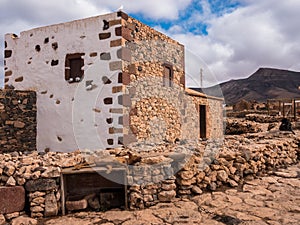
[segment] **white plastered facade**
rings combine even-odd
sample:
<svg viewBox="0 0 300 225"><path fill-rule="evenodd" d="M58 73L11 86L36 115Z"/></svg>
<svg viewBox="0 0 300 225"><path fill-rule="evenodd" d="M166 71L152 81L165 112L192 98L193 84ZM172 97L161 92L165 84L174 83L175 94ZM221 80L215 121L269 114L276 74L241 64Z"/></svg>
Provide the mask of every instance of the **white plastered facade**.
<svg viewBox="0 0 300 225"><path fill-rule="evenodd" d="M23 32L18 36L11 34L5 34L5 51L11 52L9 56L5 58L5 85L13 87L17 90L33 90L37 92L37 151L43 151L47 150L65 152L80 149L103 149L117 146L120 134L109 134L108 130L111 126L122 129L122 125L118 124L118 119L122 114L111 113L111 109L119 109L123 107L118 104L118 98L122 93L112 93L112 87L123 85L118 82L118 76L122 69L122 61L117 56L117 52L122 46L110 47L111 41L122 38L116 35L115 28L122 25L117 23L104 30L104 21L116 21L122 19L115 13L54 25L34 29ZM83 53L84 65L84 77L79 83L70 83L65 80L65 66L66 54ZM102 39L98 36L102 33L110 33L109 37ZM112 103L108 105L103 103L105 98L112 98ZM104 53L110 55L109 59L100 59L100 55ZM111 83L103 83L103 77L107 77ZM107 123L107 118L112 118L111 124ZM35 48L39 45L39 51ZM87 88L88 84L93 86Z"/></svg>

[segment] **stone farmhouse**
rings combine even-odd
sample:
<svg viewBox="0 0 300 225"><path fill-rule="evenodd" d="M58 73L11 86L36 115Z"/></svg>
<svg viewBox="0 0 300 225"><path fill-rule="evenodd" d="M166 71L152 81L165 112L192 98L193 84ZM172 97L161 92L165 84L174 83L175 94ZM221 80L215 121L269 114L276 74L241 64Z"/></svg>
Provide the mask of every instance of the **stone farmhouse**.
<svg viewBox="0 0 300 225"><path fill-rule="evenodd" d="M5 89L1 91L0 99L2 116L1 127L5 131L1 137L1 146L10 151L11 146L18 148L35 148L39 151L61 151L66 152L78 149L107 149L130 144L134 142L149 142L153 143L165 141L172 142L188 139L208 138L222 138L223 130L222 99L215 98L186 88L185 81L185 57L183 45L122 12L117 12L64 23L37 28L22 32L18 35L12 34L5 34ZM10 115L7 110L15 112L15 116ZM36 114L30 112L36 109ZM5 106L9 101L10 107Z"/></svg>
<svg viewBox="0 0 300 225"><path fill-rule="evenodd" d="M24 31L19 35L7 34L5 38L5 89L0 91L0 221L14 224L23 219L47 217L55 216L82 210L102 211L112 209L142 209L153 206L161 202L172 202L177 197L182 199L202 194L204 190L219 191L222 186L239 187L246 181L269 171L295 163L299 157L299 140L285 134L275 134L278 139L274 139L274 134L270 133L266 136L267 142L260 143L261 133L250 138L243 136L241 140L229 138L222 144L223 130L223 100L186 88L185 79L185 54L183 45L121 12L116 12L105 15ZM243 151L235 150L237 141ZM191 218L183 218L185 222ZM209 141L196 141L200 139Z"/></svg>

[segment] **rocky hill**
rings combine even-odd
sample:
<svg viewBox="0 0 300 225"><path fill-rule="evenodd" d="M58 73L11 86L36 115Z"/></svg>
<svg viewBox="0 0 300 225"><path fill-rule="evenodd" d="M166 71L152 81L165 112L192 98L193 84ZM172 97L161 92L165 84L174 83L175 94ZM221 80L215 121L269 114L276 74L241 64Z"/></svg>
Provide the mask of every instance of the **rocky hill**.
<svg viewBox="0 0 300 225"><path fill-rule="evenodd" d="M248 101L253 100L260 102L264 102L268 99L285 98L291 98L300 97L300 92L299 88L300 84L300 72L296 72L292 71L269 68L260 68L253 74L245 79L232 80L220 84L221 89L226 103L230 105L234 104L238 102L243 99ZM220 97L220 91L217 91L217 87L212 87L204 90L203 91L207 94Z"/></svg>

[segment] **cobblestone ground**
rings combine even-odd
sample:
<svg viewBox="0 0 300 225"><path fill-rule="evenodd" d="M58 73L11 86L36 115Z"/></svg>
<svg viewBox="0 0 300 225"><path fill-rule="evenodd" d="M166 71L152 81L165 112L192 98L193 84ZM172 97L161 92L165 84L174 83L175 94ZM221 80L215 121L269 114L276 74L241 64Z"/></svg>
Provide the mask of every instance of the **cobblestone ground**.
<svg viewBox="0 0 300 225"><path fill-rule="evenodd" d="M53 225L90 225L94 224L113 225L160 225L201 224L210 225L234 224L273 225L300 224L300 164L293 166L254 180L248 181L240 189L229 189L222 191L210 193L205 193L188 200L177 200L171 203L161 203L148 209L137 211L127 211L113 210L105 212L80 212L61 217L40 221L40 224Z"/></svg>

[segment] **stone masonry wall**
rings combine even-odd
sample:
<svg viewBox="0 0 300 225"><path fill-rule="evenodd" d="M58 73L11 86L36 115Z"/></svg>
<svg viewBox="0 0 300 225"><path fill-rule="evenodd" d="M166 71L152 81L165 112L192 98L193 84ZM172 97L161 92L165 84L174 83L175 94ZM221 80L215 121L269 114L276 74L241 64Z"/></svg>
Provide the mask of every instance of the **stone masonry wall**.
<svg viewBox="0 0 300 225"><path fill-rule="evenodd" d="M223 113L222 100L209 97L209 96L205 97L193 96L192 95L193 101L196 105L198 111L197 114L199 114L199 105L205 105L206 107L206 130L207 138L212 139L216 139L223 138L224 134L223 127ZM197 119L198 122L200 120L198 119ZM199 115L197 115L198 117L199 118Z"/></svg>
<svg viewBox="0 0 300 225"><path fill-rule="evenodd" d="M122 80L124 85L123 90L124 95L122 100L124 113L123 120L123 144L126 145L136 141L150 141L153 143L158 143L162 141L174 142L175 140L196 139L199 137L199 116L197 111L199 103L207 105L207 133L209 138L221 138L223 133L222 118L222 105L220 101L215 99L206 100L206 98L195 96L189 98L185 92L185 65L184 46L174 40L159 32L122 13L122 35L123 41L121 53L123 61L123 65ZM169 68L173 76L171 85L165 83L165 68Z"/></svg>
<svg viewBox="0 0 300 225"><path fill-rule="evenodd" d="M155 143L159 143L163 141L172 142L176 140L194 139L198 138L197 133L188 132L193 128L197 131L197 112L194 104L192 98L185 94L184 89L178 86L170 87L164 87L161 82L161 79L157 79L154 77L145 77L133 82L133 81L127 86L125 90L131 98L132 107L125 108L125 114L129 113L129 119L128 124L130 128L126 131L129 133L131 132L138 141Z"/></svg>
<svg viewBox="0 0 300 225"><path fill-rule="evenodd" d="M176 41L161 33L131 17L128 17L124 22L124 33L131 35L127 40L125 47L131 52L131 56L130 60L124 63L124 72L128 73L132 82L142 77L149 76L156 76L162 79L165 63L172 67L173 73L173 83L185 88L184 65L184 46Z"/></svg>
<svg viewBox="0 0 300 225"><path fill-rule="evenodd" d="M250 180L258 176L262 176L266 173L271 173L279 168L288 166L297 163L300 158L300 139L285 133L280 133L275 139L273 135L266 135L264 140L261 135L244 137L232 136L225 140L225 144L221 146L219 142L210 141L203 143L193 144L193 154L188 154L189 145L185 145L181 150L186 149L184 154L175 153L163 154L171 167L162 167L163 156L158 156L150 162L157 162L156 166L152 165L144 167L140 166L140 170L136 169L136 177L133 176L133 184L130 189L130 204L131 208L144 208L155 204L159 202L167 202L172 201L175 197L188 198L195 195L199 195L206 191L216 191L221 187L237 187L244 184L244 180ZM169 175L168 172L174 172L174 176ZM161 179L158 183L153 177ZM152 181L150 178L152 173Z"/></svg>
<svg viewBox="0 0 300 225"><path fill-rule="evenodd" d="M285 167L299 161L300 155L300 139L283 131L275 134L253 134L245 136L230 136L226 138L224 145L215 141L186 143L165 145L146 146L138 146L140 152L120 148L102 152L98 158L94 158L95 162L105 160L102 155L106 152L120 162L127 162L128 164L129 203L130 209L143 208L162 202L168 202L173 200L177 197L188 197L201 194L207 190L215 191L218 187L227 186L235 187L244 183L244 181L273 171L281 167ZM5 154L0 154L0 203L0 214L4 214L8 222L26 211L33 217L54 216L61 213L61 196L60 177L62 169L82 165L87 159L83 153L77 151L70 153L58 153L52 152L40 154L36 152L24 154L16 152ZM110 163L106 162L108 174L111 168ZM84 205L82 209L89 207ZM145 154L148 148L149 153ZM132 157L136 160L131 161Z"/></svg>
<svg viewBox="0 0 300 225"><path fill-rule="evenodd" d="M165 140L173 142L176 138L180 138L182 133L181 129L182 119L181 112L178 112L177 103L173 104L174 100L180 102L177 96L173 94L171 104L169 92L174 88L176 89L175 94L179 90L184 91L185 84L184 77L184 46L175 41L163 34L153 29L130 17L124 13L120 13L122 18L122 26L121 30L122 38L122 48L118 55L121 55L123 69L122 73L123 93L123 97L120 101L122 102L124 116L122 117L123 129L123 139L119 142L126 145L136 141L154 140L159 141ZM172 87L164 87L163 82L163 77L165 66L169 67L173 76ZM158 90L162 91L158 96L156 95ZM168 112L168 116L165 112Z"/></svg>
<svg viewBox="0 0 300 225"><path fill-rule="evenodd" d="M0 90L0 153L10 152L17 151L32 151L36 150L36 131L37 127L36 116L36 93L33 91L26 91L4 90Z"/></svg>

